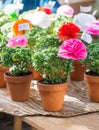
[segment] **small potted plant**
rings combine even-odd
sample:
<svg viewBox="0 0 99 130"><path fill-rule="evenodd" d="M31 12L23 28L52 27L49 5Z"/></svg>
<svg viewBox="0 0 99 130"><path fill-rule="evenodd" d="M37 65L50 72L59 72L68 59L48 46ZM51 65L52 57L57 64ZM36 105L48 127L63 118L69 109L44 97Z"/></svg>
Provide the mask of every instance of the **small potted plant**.
<svg viewBox="0 0 99 130"><path fill-rule="evenodd" d="M72 70L72 63L74 59L81 59L86 57L86 48L84 44L79 40L75 39L71 39L71 41L64 41L67 42L62 44L62 41L58 38L56 34L49 34L51 35L46 35L44 39L44 37L41 37L39 42L35 45L35 51L32 56L33 63L33 67L41 74L42 74L43 78L42 80L38 81L37 85L39 90L44 110L49 111L58 111L62 109L63 104L64 100L64 96L66 92L68 86L68 82L67 82L69 74ZM80 50L79 52L79 48L80 46ZM60 50L59 48L60 45Z"/></svg>
<svg viewBox="0 0 99 130"><path fill-rule="evenodd" d="M80 34L81 36L80 31L80 29L77 25L72 22L68 22L64 24L59 28L58 32L58 36L60 40L64 41L69 39L74 38L80 39ZM74 81L79 81L84 80L84 72L86 71L86 67L82 65L83 64L79 61L81 60L74 60L74 62L72 64L74 69L71 73L70 71L70 79Z"/></svg>
<svg viewBox="0 0 99 130"><path fill-rule="evenodd" d="M99 27L99 21L94 21L96 22L93 22L86 26L85 30L87 34L91 35L93 39L91 43L89 44L87 44L87 48L88 52L87 58L83 60L83 63L86 64L87 67L87 71L84 75L84 79L86 83L86 84L88 87L89 94L91 101L98 102L99 102L99 40L98 38L99 34L99 30L98 25Z"/></svg>
<svg viewBox="0 0 99 130"><path fill-rule="evenodd" d="M27 47L28 43L27 45L28 39L27 41L26 37L22 36L15 36L17 37L10 38L7 43L5 49L4 47L1 53L1 64L3 67L7 67L10 68L8 72L6 73L5 73L4 77L7 84L7 86L11 96L11 99L15 101L24 101L28 99L29 97L30 84L32 79L32 75L30 70L31 60L31 50Z"/></svg>
<svg viewBox="0 0 99 130"><path fill-rule="evenodd" d="M88 45L87 49L88 51L88 55L86 59L84 60L84 64L86 64L88 70L84 75L84 80L85 80L88 87L89 93L90 98L92 101L99 102L99 41L95 41L97 42L94 42L89 45Z"/></svg>

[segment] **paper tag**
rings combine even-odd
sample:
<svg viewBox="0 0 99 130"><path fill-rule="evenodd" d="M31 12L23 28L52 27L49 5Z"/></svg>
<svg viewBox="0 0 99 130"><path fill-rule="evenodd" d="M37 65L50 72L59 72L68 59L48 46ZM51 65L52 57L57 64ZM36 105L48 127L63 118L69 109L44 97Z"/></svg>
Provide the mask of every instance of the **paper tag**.
<svg viewBox="0 0 99 130"><path fill-rule="evenodd" d="M20 31L25 30L29 30L30 28L28 21L27 23L23 23L18 25L18 30Z"/></svg>
<svg viewBox="0 0 99 130"><path fill-rule="evenodd" d="M81 39L90 44L92 41L93 40L91 36L88 34L84 32L83 31L83 35L82 33Z"/></svg>
<svg viewBox="0 0 99 130"><path fill-rule="evenodd" d="M94 17L96 15L97 11L96 9L92 14Z"/></svg>
<svg viewBox="0 0 99 130"><path fill-rule="evenodd" d="M92 8L92 6L85 7L81 6L80 7L80 11L82 12L86 12L84 13L89 12L90 12Z"/></svg>

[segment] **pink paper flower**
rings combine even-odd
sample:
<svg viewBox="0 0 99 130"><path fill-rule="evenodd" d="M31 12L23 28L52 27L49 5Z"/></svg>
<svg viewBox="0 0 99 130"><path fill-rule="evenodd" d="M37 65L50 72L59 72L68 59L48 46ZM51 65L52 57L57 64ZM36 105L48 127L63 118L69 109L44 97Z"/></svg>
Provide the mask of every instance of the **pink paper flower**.
<svg viewBox="0 0 99 130"><path fill-rule="evenodd" d="M68 5L64 5L60 6L57 10L57 14L63 15L67 17L72 17L74 13L74 9Z"/></svg>
<svg viewBox="0 0 99 130"><path fill-rule="evenodd" d="M99 21L95 21L93 22L92 22L87 25L86 24L85 31L85 32L89 34L93 34L98 35L99 33Z"/></svg>
<svg viewBox="0 0 99 130"><path fill-rule="evenodd" d="M77 39L71 39L64 41L62 45L60 47L58 52L58 56L63 57L61 58L67 59L78 60L83 59L87 57L87 52L86 47L81 40Z"/></svg>
<svg viewBox="0 0 99 130"><path fill-rule="evenodd" d="M26 37L24 36L15 36L17 37L10 38L6 46L13 48L13 47L18 46L24 46L24 47L28 45L27 43L28 41Z"/></svg>

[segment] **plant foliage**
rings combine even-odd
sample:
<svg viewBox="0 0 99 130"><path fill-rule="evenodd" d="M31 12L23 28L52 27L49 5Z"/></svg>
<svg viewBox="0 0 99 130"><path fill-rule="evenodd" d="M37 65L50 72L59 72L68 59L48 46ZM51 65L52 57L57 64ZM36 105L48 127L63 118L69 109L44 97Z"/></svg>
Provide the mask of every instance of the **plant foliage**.
<svg viewBox="0 0 99 130"><path fill-rule="evenodd" d="M33 62L33 65L36 70L42 74L44 74L45 78L44 83L54 84L58 83L62 83L67 81L68 75L72 68L72 66L70 66L71 62L71 60L66 60L61 58L57 56L58 48L56 47L50 47L46 49L44 49L41 51L39 51L35 53L34 54L32 58Z"/></svg>
<svg viewBox="0 0 99 130"><path fill-rule="evenodd" d="M99 75L99 40L97 40L99 39L95 40L90 44L87 46L88 55L86 59L83 60L83 63L87 65L88 70L90 70L91 74L95 75Z"/></svg>
<svg viewBox="0 0 99 130"><path fill-rule="evenodd" d="M15 76L21 76L26 75L31 72L28 71L30 71L31 59L31 50L28 48L23 47L19 46L17 46L13 48L7 47L6 47L2 50L1 59L1 65L4 67L11 67L10 71L10 75Z"/></svg>

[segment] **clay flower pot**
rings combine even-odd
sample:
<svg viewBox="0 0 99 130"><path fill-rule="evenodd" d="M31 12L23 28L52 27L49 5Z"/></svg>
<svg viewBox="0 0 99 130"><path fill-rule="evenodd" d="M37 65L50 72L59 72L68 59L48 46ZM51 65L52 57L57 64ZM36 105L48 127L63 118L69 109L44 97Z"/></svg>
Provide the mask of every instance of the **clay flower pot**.
<svg viewBox="0 0 99 130"><path fill-rule="evenodd" d="M86 70L86 67L82 65L79 61L74 61L72 65L73 65L74 69L74 71L72 72L70 72L70 79L73 81L80 81L84 80L84 74Z"/></svg>
<svg viewBox="0 0 99 130"><path fill-rule="evenodd" d="M25 101L29 99L30 86L32 78L32 74L25 76L10 76L5 73L4 76L5 82L6 80L8 90L12 100L15 101L19 101L17 102L21 101Z"/></svg>
<svg viewBox="0 0 99 130"><path fill-rule="evenodd" d="M99 76L95 76L87 75L85 72L84 77L84 79L87 87L88 87L89 96L91 101L95 102L99 102Z"/></svg>
<svg viewBox="0 0 99 130"><path fill-rule="evenodd" d="M8 68L2 68L0 64L0 88L6 87L6 82L4 80L4 73L8 71Z"/></svg>
<svg viewBox="0 0 99 130"><path fill-rule="evenodd" d="M64 96L66 93L66 92L68 85L67 83L59 84L43 84L39 82L38 81L37 85L41 98L43 109L44 107L44 110L51 112L53 112L61 110L64 102Z"/></svg>
<svg viewBox="0 0 99 130"><path fill-rule="evenodd" d="M38 73L40 72L38 72L32 67L30 67L32 74L33 72L32 76L33 78L31 79L36 80L41 80L42 78L42 76Z"/></svg>

